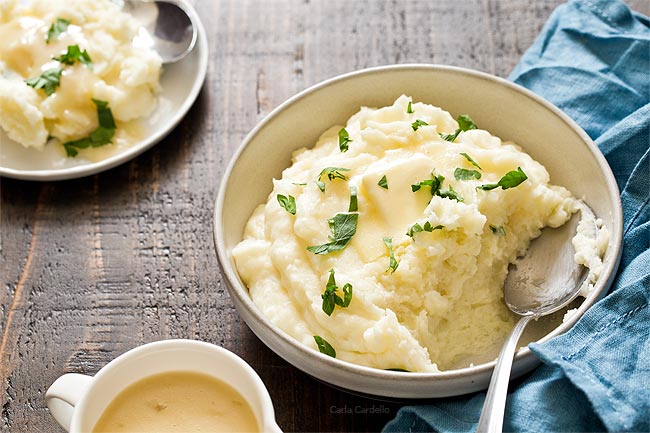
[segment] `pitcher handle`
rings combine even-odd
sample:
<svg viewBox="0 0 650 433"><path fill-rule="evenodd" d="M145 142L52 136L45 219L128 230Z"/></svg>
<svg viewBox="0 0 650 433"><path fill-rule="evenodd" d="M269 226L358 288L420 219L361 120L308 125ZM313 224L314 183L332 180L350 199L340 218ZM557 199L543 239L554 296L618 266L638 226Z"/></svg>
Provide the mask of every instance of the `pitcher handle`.
<svg viewBox="0 0 650 433"><path fill-rule="evenodd" d="M47 405L52 415L55 419L66 431L70 431L72 419L74 414L75 407L79 402L92 382L93 377L75 373L69 373L61 376L48 388L45 397Z"/></svg>

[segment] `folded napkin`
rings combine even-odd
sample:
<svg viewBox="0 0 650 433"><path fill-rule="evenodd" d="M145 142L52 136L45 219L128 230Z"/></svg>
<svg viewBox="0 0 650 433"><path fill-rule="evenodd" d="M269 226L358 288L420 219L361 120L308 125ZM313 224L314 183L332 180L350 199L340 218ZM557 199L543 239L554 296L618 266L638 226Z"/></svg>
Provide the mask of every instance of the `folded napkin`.
<svg viewBox="0 0 650 433"><path fill-rule="evenodd" d="M569 332L543 344L531 344L531 349L544 363L532 375L511 385L504 426L505 431L547 432L564 431L650 431L650 81L650 22L647 17L633 12L619 0L573 0L556 9L535 42L512 73L510 79L551 101L579 123L594 140L606 157L615 175L621 193L624 216L624 240L622 260L610 293L591 308ZM414 432L419 431L470 432L476 429L485 394L480 393L469 396L433 401L431 405L403 407L385 428L384 432Z"/></svg>

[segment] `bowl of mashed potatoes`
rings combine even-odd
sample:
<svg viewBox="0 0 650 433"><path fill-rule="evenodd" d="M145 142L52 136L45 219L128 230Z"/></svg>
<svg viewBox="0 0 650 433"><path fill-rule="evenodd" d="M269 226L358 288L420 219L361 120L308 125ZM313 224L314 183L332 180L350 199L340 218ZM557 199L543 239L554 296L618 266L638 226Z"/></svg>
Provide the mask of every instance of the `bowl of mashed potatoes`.
<svg viewBox="0 0 650 433"><path fill-rule="evenodd" d="M368 69L337 77L307 89L278 107L247 136L224 176L215 206L214 235L217 254L228 290L243 320L266 345L299 369L330 384L356 392L398 398L420 398L459 395L486 388L500 347L516 320L503 303L502 288L509 266L545 228L562 226L578 211L583 217L574 241L576 262L590 268L579 299L569 310L538 320L519 343L543 341L565 332L610 286L620 255L622 216L619 193L610 168L587 134L556 107L525 89L492 75L460 68L431 65L400 65ZM513 378L530 371L540 362L523 346L515 358Z"/></svg>
<svg viewBox="0 0 650 433"><path fill-rule="evenodd" d="M96 173L124 162L155 144L179 122L196 98L202 85L207 67L207 40L200 20L190 4L183 3L198 29L199 36L195 50L181 61L163 66L161 56L154 50L152 38L136 18L123 10L119 2L108 0L7 0L0 2L0 34L4 35L0 48L0 175L28 180L53 180L74 178Z"/></svg>

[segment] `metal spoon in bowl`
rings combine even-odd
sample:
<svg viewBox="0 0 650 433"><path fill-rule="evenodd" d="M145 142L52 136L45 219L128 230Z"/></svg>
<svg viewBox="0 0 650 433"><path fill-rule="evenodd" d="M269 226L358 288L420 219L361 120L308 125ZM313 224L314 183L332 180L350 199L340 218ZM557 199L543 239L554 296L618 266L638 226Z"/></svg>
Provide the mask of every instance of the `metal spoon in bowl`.
<svg viewBox="0 0 650 433"><path fill-rule="evenodd" d="M173 63L185 57L194 48L197 38L198 26L193 20L193 14L189 12L185 3L180 0L123 0L123 10L133 16L151 36L151 45L160 55L164 63Z"/></svg>
<svg viewBox="0 0 650 433"><path fill-rule="evenodd" d="M566 224L556 229L545 228L541 235L532 242L527 252L512 265L505 282L504 289L505 302L510 309L521 317L507 338L501 350L493 373L477 428L477 433L502 433L506 399L511 369L519 338L528 323L540 317L560 310L576 298L587 275L587 269L574 261L574 251L571 241L580 220L576 212ZM591 212L586 206L580 213Z"/></svg>

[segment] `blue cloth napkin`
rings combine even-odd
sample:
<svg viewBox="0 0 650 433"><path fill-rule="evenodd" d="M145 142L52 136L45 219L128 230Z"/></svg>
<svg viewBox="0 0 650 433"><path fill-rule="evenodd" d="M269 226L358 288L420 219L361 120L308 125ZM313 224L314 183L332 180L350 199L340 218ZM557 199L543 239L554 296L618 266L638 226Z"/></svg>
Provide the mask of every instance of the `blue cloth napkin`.
<svg viewBox="0 0 650 433"><path fill-rule="evenodd" d="M530 89L554 103L580 124L595 141L608 160L620 188L624 213L624 241L622 261L610 293L591 308L569 332L544 344L531 344L532 350L544 364L528 377L511 385L504 426L505 431L545 432L650 431L650 85L650 23L647 17L633 12L619 0L574 0L556 8L540 35L510 76L511 80ZM414 432L419 431L470 432L475 430L485 395L481 393L463 397L432 401L432 405L403 407L385 428L384 432Z"/></svg>

